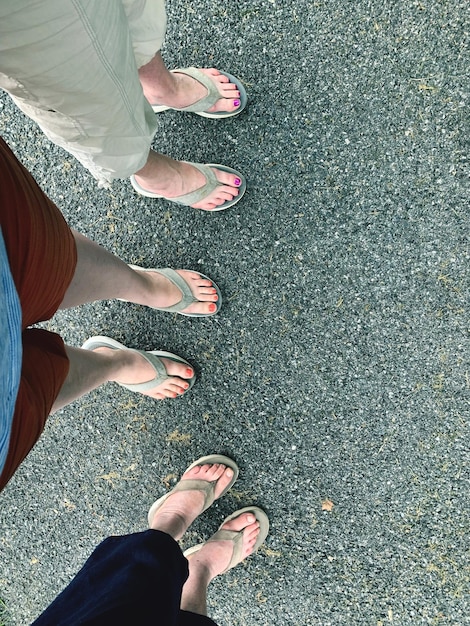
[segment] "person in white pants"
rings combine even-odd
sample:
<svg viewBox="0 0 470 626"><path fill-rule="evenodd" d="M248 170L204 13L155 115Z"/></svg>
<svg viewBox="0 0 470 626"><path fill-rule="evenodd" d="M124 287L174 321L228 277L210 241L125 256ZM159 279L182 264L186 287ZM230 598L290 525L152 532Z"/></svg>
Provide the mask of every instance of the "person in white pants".
<svg viewBox="0 0 470 626"><path fill-rule="evenodd" d="M232 116L241 112L246 104L246 94L239 80L227 73L214 69L187 68L170 71L165 66L160 51L166 28L165 0L101 0L97 2L82 0L17 0L0 4L0 87L9 93L19 108L39 125L49 139L76 157L104 187L114 179L130 177L134 187L141 195L166 199L203 210L220 210L230 207L242 197L246 185L242 175L231 168L216 164L204 165L175 160L149 148L156 130L155 113L170 108L215 118Z"/></svg>

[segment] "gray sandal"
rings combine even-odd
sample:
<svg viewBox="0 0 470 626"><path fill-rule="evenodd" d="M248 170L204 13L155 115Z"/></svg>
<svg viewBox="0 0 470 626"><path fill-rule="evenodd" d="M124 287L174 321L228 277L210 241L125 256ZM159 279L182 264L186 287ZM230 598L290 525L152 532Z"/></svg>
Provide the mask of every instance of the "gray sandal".
<svg viewBox="0 0 470 626"><path fill-rule="evenodd" d="M199 551L206 543L224 540L233 542L233 552L228 566L222 573L224 573L242 562L243 540L243 535L244 529L240 531L224 530L223 527L226 523L238 517L244 513L250 512L255 516L259 524L259 533L253 549L252 555L257 551L264 542L269 532L269 520L265 512L257 506L251 506L238 510L227 517L220 526L218 531L209 538L207 542L199 544L190 548L184 552L184 556L187 557Z"/></svg>
<svg viewBox="0 0 470 626"><path fill-rule="evenodd" d="M111 338L104 336L95 336L90 338L82 345L82 349L91 350L101 347L106 347L115 350L130 350L141 355L151 364L155 371L155 377L148 381L136 384L131 384L117 383L121 386L133 392L137 392L141 393L149 391L166 380L174 377L168 375L166 369L161 361L161 357L167 358L179 363L183 363L191 367L191 365L184 359L172 353L164 351L144 351L132 349ZM191 389L196 379L195 375L190 379L183 379L190 384L188 388L182 395Z"/></svg>
<svg viewBox="0 0 470 626"><path fill-rule="evenodd" d="M148 522L150 527L156 512L163 504L170 495L176 492L196 490L204 492L204 504L201 513L211 506L214 500L214 494L217 481L210 482L197 479L181 479L171 491L164 495L153 503L149 510L148 517ZM217 463L225 465L233 470L233 476L230 482L219 496L220 499L233 485L237 480L239 473L239 469L235 461L223 455L214 454L199 458L186 469L186 472L195 467L200 465Z"/></svg>
<svg viewBox="0 0 470 626"><path fill-rule="evenodd" d="M232 200L228 200L218 207L209 210L209 212L217 212L229 208L238 202L242 197L246 190L246 182L242 174L230 167L218 164L203 164L188 162L202 173L206 179L206 183L201 187L192 192L171 198L156 194L143 188L136 182L134 174L130 178L131 184L138 193L146 197L155 198L162 198L180 205L186 206L190 206L203 200L218 187L224 185L219 182L211 168L215 168L219 170L233 174L241 180L241 184L238 188L239 192Z"/></svg>
<svg viewBox="0 0 470 626"><path fill-rule="evenodd" d="M235 116L242 112L246 106L248 98L245 90L239 79L229 73L220 71L220 73L229 78L230 82L236 85L240 95L240 106L235 110L231 112L207 112L207 109L211 108L221 97L216 84L210 77L199 69L192 67L187 68L171 70L172 73L180 73L185 74L195 79L207 89L208 93L201 99L195 103L186 107L181 108L171 107L164 105L152 105L154 112L157 113L167 110L171 110L195 113L203 117L214 119L226 118Z"/></svg>
<svg viewBox="0 0 470 626"><path fill-rule="evenodd" d="M194 297L188 284L185 279L180 276L176 271L170 268L161 268L157 269L147 268L143 268L135 265L129 264L132 269L147 272L155 272L164 276L174 284L182 292L182 297L180 301L173 305L166 307L150 307L154 309L165 312L175 312L181 315L191 317L207 317L212 316L218 313L222 304L222 296L219 288L214 281L204 274L195 270L186 270L193 271L202 277L211 281L212 285L215 289L219 300L213 303L217 306L215 313L185 313L182 311L194 302L203 302ZM118 299L122 301L128 300Z"/></svg>

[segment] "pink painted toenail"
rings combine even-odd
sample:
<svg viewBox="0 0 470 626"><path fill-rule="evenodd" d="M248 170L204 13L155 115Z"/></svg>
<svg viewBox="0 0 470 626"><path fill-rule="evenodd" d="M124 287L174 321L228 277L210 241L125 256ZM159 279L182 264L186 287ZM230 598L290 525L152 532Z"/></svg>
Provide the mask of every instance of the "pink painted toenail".
<svg viewBox="0 0 470 626"><path fill-rule="evenodd" d="M238 107L240 104L240 100L234 100L234 103L233 103L235 107Z"/></svg>
<svg viewBox="0 0 470 626"><path fill-rule="evenodd" d="M237 178L235 178L234 183L236 186L240 186L241 184L241 179Z"/></svg>
<svg viewBox="0 0 470 626"><path fill-rule="evenodd" d="M209 311L212 312L216 311L217 308L215 304L210 304L209 307Z"/></svg>
<svg viewBox="0 0 470 626"><path fill-rule="evenodd" d="M190 377L194 376L193 375L193 374L192 370L188 369L186 371L186 375Z"/></svg>

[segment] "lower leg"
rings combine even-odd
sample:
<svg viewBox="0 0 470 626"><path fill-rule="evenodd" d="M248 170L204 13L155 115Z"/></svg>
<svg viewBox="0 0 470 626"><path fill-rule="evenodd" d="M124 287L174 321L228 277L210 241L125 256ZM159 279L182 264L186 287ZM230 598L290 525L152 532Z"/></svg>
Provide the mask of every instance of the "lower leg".
<svg viewBox="0 0 470 626"><path fill-rule="evenodd" d="M211 579L208 572L202 570L195 574L194 570L192 571L190 565L189 576L183 587L182 592L180 607L182 610L202 615L207 616L207 597L208 589Z"/></svg>
<svg viewBox="0 0 470 626"><path fill-rule="evenodd" d="M117 257L76 231L72 231L75 239L77 251L77 264L74 276L59 308L63 309L98 300L117 298L146 306L160 307L171 306L181 300L181 291L163 276L156 273L135 271ZM191 304L185 312L196 313L210 313L216 310L215 302L217 298L216 291L208 280L197 279L197 274L179 269L180 274L189 282L194 296L199 301Z"/></svg>
<svg viewBox="0 0 470 626"><path fill-rule="evenodd" d="M122 297L126 294L126 299L132 300L138 283L136 273L124 262L91 240L76 231L72 230L77 250L77 263L74 275L61 304L60 308L65 309L89 302Z"/></svg>
<svg viewBox="0 0 470 626"><path fill-rule="evenodd" d="M160 52L157 52L153 58L146 64L139 68L138 72L144 95L149 102L153 104L166 97L171 99L176 97L178 90L175 75L168 70L163 60Z"/></svg>
<svg viewBox="0 0 470 626"><path fill-rule="evenodd" d="M104 355L91 351L65 346L66 351L69 362L69 372L65 381L53 405L51 413L58 410L90 391L96 388L102 384L111 380L115 374L116 370L115 362Z"/></svg>

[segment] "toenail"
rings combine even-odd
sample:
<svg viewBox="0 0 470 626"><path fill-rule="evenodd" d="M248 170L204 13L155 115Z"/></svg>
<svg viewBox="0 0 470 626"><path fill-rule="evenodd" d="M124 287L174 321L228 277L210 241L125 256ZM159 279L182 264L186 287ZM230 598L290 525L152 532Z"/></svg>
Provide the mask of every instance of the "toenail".
<svg viewBox="0 0 470 626"><path fill-rule="evenodd" d="M239 178L235 178L234 183L236 186L240 186L241 184L241 179Z"/></svg>
<svg viewBox="0 0 470 626"><path fill-rule="evenodd" d="M233 475L233 471L229 468L227 468L226 471L226 476L228 477L232 477Z"/></svg>
<svg viewBox="0 0 470 626"><path fill-rule="evenodd" d="M216 311L217 308L215 304L210 304L209 307L209 311L212 312Z"/></svg>
<svg viewBox="0 0 470 626"><path fill-rule="evenodd" d="M234 103L233 103L235 107L238 107L240 104L240 100L234 100Z"/></svg>
<svg viewBox="0 0 470 626"><path fill-rule="evenodd" d="M256 519L257 518L253 515L249 515L247 516L247 520L249 523L253 523Z"/></svg>
<svg viewBox="0 0 470 626"><path fill-rule="evenodd" d="M186 375L190 377L194 376L193 375L193 373L191 369L187 369L186 371Z"/></svg>

